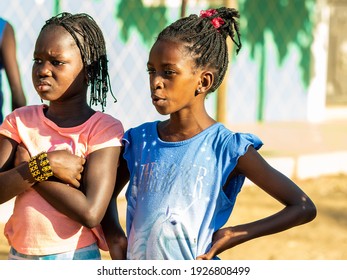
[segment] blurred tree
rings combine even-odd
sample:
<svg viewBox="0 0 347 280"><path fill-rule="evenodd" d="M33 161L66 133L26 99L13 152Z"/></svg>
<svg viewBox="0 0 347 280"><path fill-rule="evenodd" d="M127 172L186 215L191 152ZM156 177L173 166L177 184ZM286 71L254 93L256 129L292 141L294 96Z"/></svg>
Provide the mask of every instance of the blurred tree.
<svg viewBox="0 0 347 280"><path fill-rule="evenodd" d="M186 16L186 9L188 0L181 0L181 18Z"/></svg>
<svg viewBox="0 0 347 280"><path fill-rule="evenodd" d="M54 15L56 15L60 13L61 11L61 9L60 0L55 0L54 9Z"/></svg>
<svg viewBox="0 0 347 280"><path fill-rule="evenodd" d="M244 26L240 25L242 37L250 46L252 58L255 58L256 50L258 50L260 54L259 94L257 120L263 121L265 90L265 76L267 55L266 46L266 33L271 32L278 51L279 64L283 63L284 59L288 53L290 44L294 44L298 49L301 54L300 67L301 67L303 84L307 87L310 79L310 59L311 53L310 49L313 38L312 32L313 24L311 17L314 8L315 0L269 0L265 1L243 0L239 0L240 13L247 22Z"/></svg>
<svg viewBox="0 0 347 280"><path fill-rule="evenodd" d="M122 22L121 29L121 37L125 42L129 40L129 37L132 29L136 29L146 45L149 46L152 44L155 37L167 24L168 21L166 17L166 9L165 5L155 6L144 6L143 1L141 0L120 0L119 4L116 10L116 17Z"/></svg>

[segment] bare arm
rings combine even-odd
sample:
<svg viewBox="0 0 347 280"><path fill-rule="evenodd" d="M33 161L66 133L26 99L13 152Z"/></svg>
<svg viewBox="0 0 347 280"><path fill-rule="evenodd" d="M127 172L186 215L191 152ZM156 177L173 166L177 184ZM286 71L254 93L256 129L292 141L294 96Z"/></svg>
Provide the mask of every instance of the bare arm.
<svg viewBox="0 0 347 280"><path fill-rule="evenodd" d="M16 151L18 144L17 142L4 136L0 135L0 203L3 203L11 199L21 193L25 191L35 184L35 181L31 175L27 162L14 167L14 162Z"/></svg>
<svg viewBox="0 0 347 280"><path fill-rule="evenodd" d="M122 227L119 221L119 217L117 207L117 199L112 198L105 215L101 223L106 239L108 246L110 255L113 260L119 260L126 259L127 239Z"/></svg>
<svg viewBox="0 0 347 280"><path fill-rule="evenodd" d="M28 162L30 160L30 156L27 150L21 145L20 145L15 141L0 134L0 204L7 201L18 195L37 184L37 183L32 176L29 169ZM53 172L60 180L77 187L80 185L79 181L81 177L81 174L85 160L66 151L54 151L47 154L50 161Z"/></svg>
<svg viewBox="0 0 347 280"><path fill-rule="evenodd" d="M124 187L129 180L129 174L126 163L126 162L121 154L119 161L120 163L118 167L115 189L111 200L106 213L102 221L102 226L109 249L111 258L114 260L117 259L126 259L127 239L125 234L119 222L119 219L117 207L117 197Z"/></svg>
<svg viewBox="0 0 347 280"><path fill-rule="evenodd" d="M19 67L17 62L16 51L16 43L14 31L12 26L7 22L4 32L3 39L1 47L1 56L10 87L12 96L12 110L22 106L26 106L26 99L23 91L20 74Z"/></svg>
<svg viewBox="0 0 347 280"><path fill-rule="evenodd" d="M116 182L114 190L113 197L117 198L119 194L123 189L128 182L129 182L130 176L126 161L123 157L124 148L123 150L122 148L121 154L119 158L119 165L117 170L118 175L116 179Z"/></svg>
<svg viewBox="0 0 347 280"><path fill-rule="evenodd" d="M51 205L61 212L73 219L88 227L93 227L99 224L104 215L102 224L105 235L109 237L107 241L112 259L125 259L127 242L124 232L119 223L117 207L115 200L110 201L114 189L115 181L117 174L117 164L120 152L120 148L104 148L91 154L88 158L85 168L82 187L85 191L83 192L62 182L66 182L76 187L81 186L78 180L82 179L79 172L76 176L72 176L71 169L82 173L83 169L84 160L72 155L71 156L78 158L81 162L72 161L71 158L64 158L60 153L68 153L64 151L57 151L49 153L49 158L54 174L62 181L48 181L37 183L34 187ZM31 158L24 146L17 145L16 162L17 165L24 161L26 162ZM119 195L118 191L115 196ZM103 214L107 211L106 215Z"/></svg>
<svg viewBox="0 0 347 280"><path fill-rule="evenodd" d="M59 211L85 226L92 228L99 224L104 216L112 195L114 188L117 172L117 165L120 151L120 147L110 147L101 149L94 152L89 155L86 161L82 185L84 192L59 182L46 181L35 185L35 190L43 197L54 207Z"/></svg>
<svg viewBox="0 0 347 280"><path fill-rule="evenodd" d="M270 166L253 147L250 147L245 155L240 158L237 167L237 172L244 174L248 178L270 195L285 206L282 210L268 217L249 223L221 229L214 233L212 249L206 254L198 257L198 259L210 259L219 253L255 238L272 234L283 231L296 226L309 222L315 218L316 214L316 209L314 204L308 196L293 182L288 178Z"/></svg>

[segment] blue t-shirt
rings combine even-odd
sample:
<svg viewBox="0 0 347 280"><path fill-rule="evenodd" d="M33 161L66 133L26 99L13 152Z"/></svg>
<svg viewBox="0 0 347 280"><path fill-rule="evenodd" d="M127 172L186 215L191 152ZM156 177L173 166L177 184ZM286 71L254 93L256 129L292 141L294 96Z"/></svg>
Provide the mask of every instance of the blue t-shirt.
<svg viewBox="0 0 347 280"><path fill-rule="evenodd" d="M3 65L1 59L0 61L0 125L3 121L3 116L2 112L3 100L2 81L2 73ZM2 43L4 30L7 22L4 19L0 18L0 47Z"/></svg>
<svg viewBox="0 0 347 280"><path fill-rule="evenodd" d="M229 218L237 196L245 179L244 175L239 175L233 178L223 190L229 175L235 167L240 156L244 155L251 144L258 150L263 144L256 135L241 133L234 133L227 129L221 123L216 123L192 138L178 142L165 142L158 137L157 128L158 122L151 122L128 130L124 136L124 157L127 163L130 174L130 180L126 194L127 202L127 227L128 244L127 259L169 259L174 260L193 259L209 250L213 233L222 227Z"/></svg>

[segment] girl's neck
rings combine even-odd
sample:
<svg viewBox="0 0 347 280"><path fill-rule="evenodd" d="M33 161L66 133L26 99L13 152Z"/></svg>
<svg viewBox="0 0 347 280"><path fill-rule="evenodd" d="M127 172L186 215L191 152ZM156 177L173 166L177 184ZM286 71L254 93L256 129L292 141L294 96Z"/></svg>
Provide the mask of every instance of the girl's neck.
<svg viewBox="0 0 347 280"><path fill-rule="evenodd" d="M79 106L78 108L74 107L66 106L56 106L52 104L49 106L44 108L44 115L58 126L67 128L68 127L74 127L82 124L88 120L95 112L87 103L83 106Z"/></svg>
<svg viewBox="0 0 347 280"><path fill-rule="evenodd" d="M173 116L168 120L158 123L158 134L161 140L168 142L177 142L186 140L191 138L200 133L212 125L216 123L216 121L207 115L207 117L203 119L184 119L176 120Z"/></svg>

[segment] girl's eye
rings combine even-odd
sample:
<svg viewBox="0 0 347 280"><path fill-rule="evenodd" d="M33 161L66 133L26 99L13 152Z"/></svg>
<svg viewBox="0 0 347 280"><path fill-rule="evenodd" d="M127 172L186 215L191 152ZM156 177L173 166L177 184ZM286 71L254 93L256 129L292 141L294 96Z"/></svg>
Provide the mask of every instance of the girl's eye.
<svg viewBox="0 0 347 280"><path fill-rule="evenodd" d="M39 64L42 63L42 60L38 59L39 58L34 58L33 61L35 64Z"/></svg>
<svg viewBox="0 0 347 280"><path fill-rule="evenodd" d="M153 69L147 69L148 74L154 74L155 72L155 70Z"/></svg>
<svg viewBox="0 0 347 280"><path fill-rule="evenodd" d="M53 60L55 61L50 62L53 64L51 65L58 66L63 64L63 63L59 61Z"/></svg>
<svg viewBox="0 0 347 280"><path fill-rule="evenodd" d="M171 70L165 70L165 75L171 75L175 74L175 71Z"/></svg>

